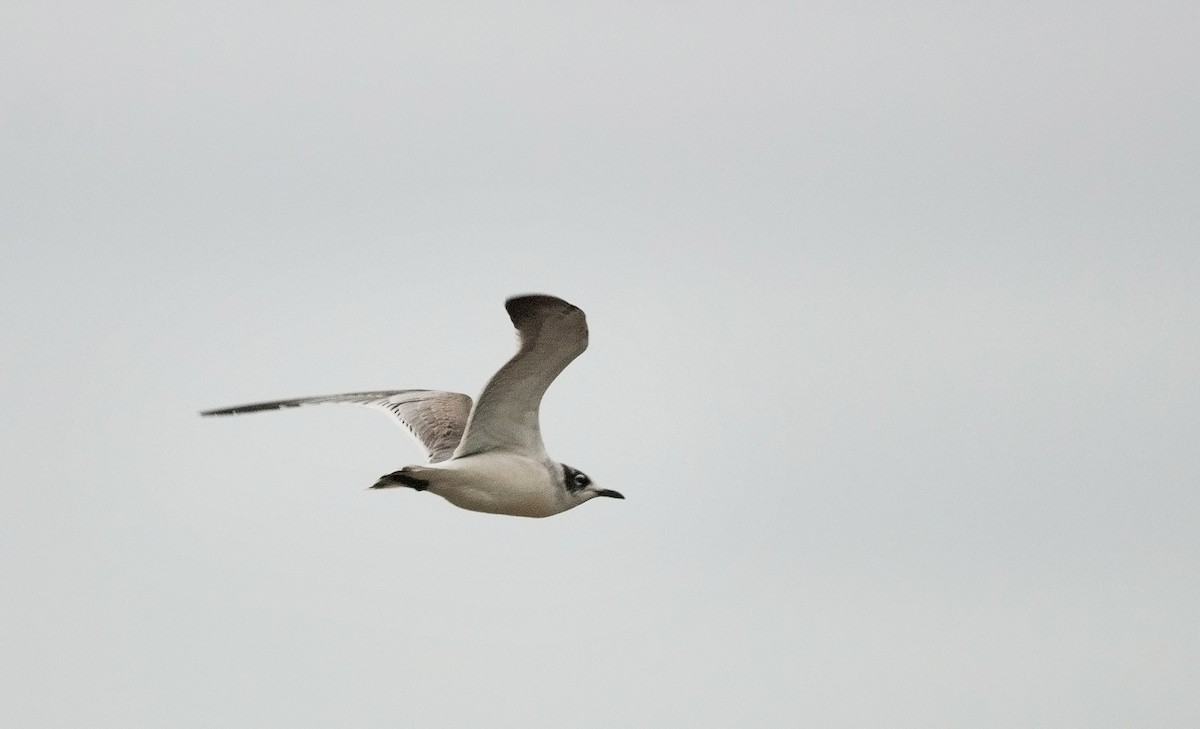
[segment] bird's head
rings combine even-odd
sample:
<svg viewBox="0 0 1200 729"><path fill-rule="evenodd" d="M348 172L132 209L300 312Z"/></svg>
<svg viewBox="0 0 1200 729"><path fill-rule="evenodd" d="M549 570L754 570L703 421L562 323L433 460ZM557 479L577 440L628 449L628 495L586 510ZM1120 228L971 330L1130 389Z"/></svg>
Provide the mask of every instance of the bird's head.
<svg viewBox="0 0 1200 729"><path fill-rule="evenodd" d="M569 497L580 503L596 497L606 497L624 499L622 494L614 490L598 488L586 474L565 464L561 464L563 483Z"/></svg>

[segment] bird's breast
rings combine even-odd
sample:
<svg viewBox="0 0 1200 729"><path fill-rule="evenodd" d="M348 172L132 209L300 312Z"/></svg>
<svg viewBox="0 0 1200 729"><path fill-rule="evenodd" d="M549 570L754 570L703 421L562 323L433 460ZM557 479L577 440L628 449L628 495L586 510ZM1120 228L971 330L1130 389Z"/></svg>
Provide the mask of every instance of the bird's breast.
<svg viewBox="0 0 1200 729"><path fill-rule="evenodd" d="M461 508L481 512L536 517L543 517L559 513L568 507L555 478L552 463L506 453L482 453L437 464L431 469L429 490Z"/></svg>

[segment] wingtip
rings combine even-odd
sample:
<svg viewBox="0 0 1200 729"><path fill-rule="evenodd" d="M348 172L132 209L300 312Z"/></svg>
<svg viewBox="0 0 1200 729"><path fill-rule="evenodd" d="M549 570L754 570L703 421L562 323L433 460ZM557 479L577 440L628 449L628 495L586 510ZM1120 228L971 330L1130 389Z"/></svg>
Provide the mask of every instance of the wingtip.
<svg viewBox="0 0 1200 729"><path fill-rule="evenodd" d="M546 294L525 294L511 297L505 301L505 308L514 324L517 328L521 328L522 324L535 318L540 315L548 309L558 309L564 312L582 311L577 307L558 297Z"/></svg>
<svg viewBox="0 0 1200 729"><path fill-rule="evenodd" d="M216 409L204 411L199 411L199 415L202 417L221 416L236 414L240 410L237 408L224 408L220 409Z"/></svg>

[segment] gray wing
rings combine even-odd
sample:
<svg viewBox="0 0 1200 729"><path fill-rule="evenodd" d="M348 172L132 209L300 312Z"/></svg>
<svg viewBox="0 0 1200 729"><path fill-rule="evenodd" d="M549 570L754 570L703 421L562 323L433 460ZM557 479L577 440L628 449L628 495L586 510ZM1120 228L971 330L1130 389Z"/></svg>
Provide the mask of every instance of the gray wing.
<svg viewBox="0 0 1200 729"><path fill-rule="evenodd" d="M518 333L519 350L487 383L468 421L464 438L454 456L459 457L492 450L503 450L539 458L546 457L539 426L539 406L544 393L552 381L588 346L588 332L584 311L558 298L544 295L528 295L507 299L505 307Z"/></svg>
<svg viewBox="0 0 1200 729"><path fill-rule="evenodd" d="M393 415L412 433L425 449L429 463L436 463L450 458L460 443L472 405L471 397L460 393L423 390L403 390L354 393L309 397L250 404L201 412L203 416L229 415L280 409L312 404L333 403L351 403L385 410Z"/></svg>

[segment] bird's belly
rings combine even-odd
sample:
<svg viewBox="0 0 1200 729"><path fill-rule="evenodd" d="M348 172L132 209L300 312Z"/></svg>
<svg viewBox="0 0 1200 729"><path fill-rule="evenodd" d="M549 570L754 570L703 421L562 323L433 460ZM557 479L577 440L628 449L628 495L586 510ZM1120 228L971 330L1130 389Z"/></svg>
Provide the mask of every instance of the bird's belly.
<svg viewBox="0 0 1200 729"><path fill-rule="evenodd" d="M529 459L505 455L482 454L439 464L436 475L432 474L428 490L444 498L455 506L472 511L530 517L545 517L565 511L563 500L546 464Z"/></svg>

